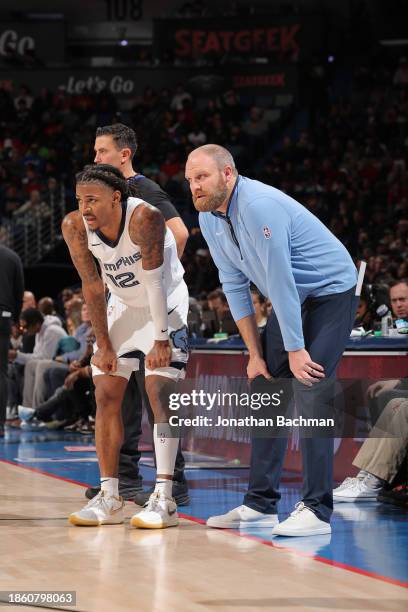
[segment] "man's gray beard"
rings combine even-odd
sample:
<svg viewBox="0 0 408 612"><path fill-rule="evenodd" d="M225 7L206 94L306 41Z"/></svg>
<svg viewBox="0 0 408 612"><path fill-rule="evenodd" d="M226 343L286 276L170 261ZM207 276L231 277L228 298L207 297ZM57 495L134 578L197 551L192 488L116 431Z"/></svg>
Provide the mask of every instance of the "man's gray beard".
<svg viewBox="0 0 408 612"><path fill-rule="evenodd" d="M196 200L199 206L198 210L201 212L211 212L217 210L224 203L227 198L228 192L227 187L223 184L220 191L215 194L211 196L206 196L206 202L202 204L200 199Z"/></svg>

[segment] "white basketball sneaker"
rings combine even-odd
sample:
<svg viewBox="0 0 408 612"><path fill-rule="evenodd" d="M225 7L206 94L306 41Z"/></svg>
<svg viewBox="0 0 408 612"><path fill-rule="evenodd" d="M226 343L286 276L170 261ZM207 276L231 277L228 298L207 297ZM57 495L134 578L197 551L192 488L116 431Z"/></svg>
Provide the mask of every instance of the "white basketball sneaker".
<svg viewBox="0 0 408 612"><path fill-rule="evenodd" d="M337 488L333 490L333 502L347 502L351 503L356 502L375 501L384 483L374 476L370 474L366 474L363 478L358 478L350 479L348 483L344 483Z"/></svg>
<svg viewBox="0 0 408 612"><path fill-rule="evenodd" d="M209 517L206 524L210 527L214 528L235 529L246 529L275 527L278 523L278 514L265 514L252 509L245 505L242 505L233 509L225 514Z"/></svg>
<svg viewBox="0 0 408 612"><path fill-rule="evenodd" d="M287 536L308 536L330 534L331 532L331 528L330 524L321 520L302 502L298 502L295 507L295 509L288 518L273 528L272 535Z"/></svg>
<svg viewBox="0 0 408 612"><path fill-rule="evenodd" d="M67 518L71 524L79 526L96 526L108 524L120 524L124 522L124 502L122 497L107 496L104 491L100 491L95 497L78 512L73 513Z"/></svg>
<svg viewBox="0 0 408 612"><path fill-rule="evenodd" d="M152 493L145 507L131 518L130 524L134 527L150 529L160 529L175 526L179 523L177 511L177 506L173 499L167 497L158 491Z"/></svg>

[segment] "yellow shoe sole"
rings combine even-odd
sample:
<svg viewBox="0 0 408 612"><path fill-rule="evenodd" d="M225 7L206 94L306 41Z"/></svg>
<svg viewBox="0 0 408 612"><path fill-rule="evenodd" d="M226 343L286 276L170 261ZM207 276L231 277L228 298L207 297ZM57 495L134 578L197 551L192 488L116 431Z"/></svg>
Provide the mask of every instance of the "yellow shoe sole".
<svg viewBox="0 0 408 612"><path fill-rule="evenodd" d="M165 528L179 526L177 525L179 524L178 519L176 523L170 524L158 524L148 523L142 519L140 519L137 515L132 517L130 521L130 525L134 527L148 529L163 529Z"/></svg>
<svg viewBox="0 0 408 612"><path fill-rule="evenodd" d="M102 522L104 523L102 523L96 520L87 519L83 519L74 515L75 514L71 514L68 518L68 522L73 525L78 526L91 526L110 525L114 525L123 524L123 520L119 522L109 523Z"/></svg>
<svg viewBox="0 0 408 612"><path fill-rule="evenodd" d="M87 519L82 519L78 517L73 514L71 514L68 518L68 522L73 525L80 526L99 526L99 521Z"/></svg>

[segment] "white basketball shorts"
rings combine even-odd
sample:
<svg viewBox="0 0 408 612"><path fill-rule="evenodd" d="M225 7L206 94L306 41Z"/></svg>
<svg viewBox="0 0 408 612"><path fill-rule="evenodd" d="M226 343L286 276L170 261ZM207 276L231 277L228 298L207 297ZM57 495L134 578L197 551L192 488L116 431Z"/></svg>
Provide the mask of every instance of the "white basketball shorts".
<svg viewBox="0 0 408 612"><path fill-rule="evenodd" d="M107 316L109 336L113 347L118 357L117 362L117 371L112 375L122 377L128 380L133 372L139 369L140 358L147 355L154 346L154 329L149 307L138 308L124 304L117 296L111 294L107 306ZM184 378L188 356L188 342L187 319L189 302L187 286L183 281L171 295L168 302L169 339L172 349L171 363L169 367L152 370L145 369L145 376L158 375L170 378L176 381ZM96 376L105 374L92 364L92 375ZM97 350L96 344L93 350Z"/></svg>

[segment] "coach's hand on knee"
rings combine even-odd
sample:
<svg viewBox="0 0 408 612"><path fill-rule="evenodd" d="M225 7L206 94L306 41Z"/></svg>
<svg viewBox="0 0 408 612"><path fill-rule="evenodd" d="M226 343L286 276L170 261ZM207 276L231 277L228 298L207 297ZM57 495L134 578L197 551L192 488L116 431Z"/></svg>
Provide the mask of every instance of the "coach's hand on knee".
<svg viewBox="0 0 408 612"><path fill-rule="evenodd" d="M162 367L167 367L170 365L172 352L171 347L169 341L160 341L156 340L152 349L147 355L145 360L145 364L147 369L152 370Z"/></svg>
<svg viewBox="0 0 408 612"><path fill-rule="evenodd" d="M117 356L115 352L112 347L108 347L104 348L98 348L91 360L91 363L102 371L106 374L112 374L116 372L117 366Z"/></svg>
<svg viewBox="0 0 408 612"><path fill-rule="evenodd" d="M307 386L310 386L325 377L324 368L319 364L313 362L308 352L304 348L297 351L289 351L288 354L290 369L296 379Z"/></svg>
<svg viewBox="0 0 408 612"><path fill-rule="evenodd" d="M259 355L251 355L250 355L247 367L247 375L249 380L253 380L258 376L262 376L268 380L272 380L272 377L269 371L268 371L266 363L263 358Z"/></svg>

